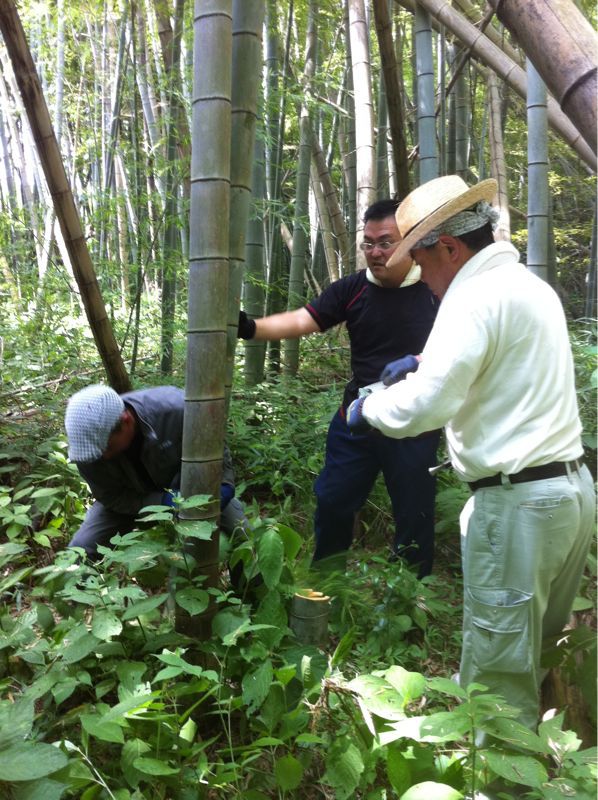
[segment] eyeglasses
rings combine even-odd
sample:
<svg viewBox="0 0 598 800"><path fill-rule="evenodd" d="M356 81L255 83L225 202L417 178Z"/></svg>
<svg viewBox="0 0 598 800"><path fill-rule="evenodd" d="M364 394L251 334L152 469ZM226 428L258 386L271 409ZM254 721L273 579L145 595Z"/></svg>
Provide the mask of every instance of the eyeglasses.
<svg viewBox="0 0 598 800"><path fill-rule="evenodd" d="M371 252L374 248L378 248L384 252L389 250L397 246L398 242L388 240L384 240L379 242L361 242L359 246L362 251L367 252Z"/></svg>

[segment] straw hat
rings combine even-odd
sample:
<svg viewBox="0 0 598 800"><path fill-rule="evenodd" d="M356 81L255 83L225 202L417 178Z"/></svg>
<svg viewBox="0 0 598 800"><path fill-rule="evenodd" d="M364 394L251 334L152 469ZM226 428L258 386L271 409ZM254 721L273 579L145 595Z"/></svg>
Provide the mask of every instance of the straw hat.
<svg viewBox="0 0 598 800"><path fill-rule="evenodd" d="M491 202L497 192L497 182L493 179L484 180L472 187L468 186L462 178L456 175L448 175L428 181L412 191L400 204L396 212L396 221L402 240L385 266L391 267L407 256L416 243L428 233L455 215L475 205L482 200Z"/></svg>

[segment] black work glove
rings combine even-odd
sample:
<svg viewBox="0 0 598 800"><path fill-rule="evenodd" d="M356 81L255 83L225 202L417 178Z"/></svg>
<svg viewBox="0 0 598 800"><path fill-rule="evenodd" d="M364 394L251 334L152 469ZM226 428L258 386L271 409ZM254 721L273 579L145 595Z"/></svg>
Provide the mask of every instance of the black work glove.
<svg viewBox="0 0 598 800"><path fill-rule="evenodd" d="M256 330L256 324L254 320L248 317L248 315L242 310L240 310L239 314L237 338L248 340L254 338Z"/></svg>

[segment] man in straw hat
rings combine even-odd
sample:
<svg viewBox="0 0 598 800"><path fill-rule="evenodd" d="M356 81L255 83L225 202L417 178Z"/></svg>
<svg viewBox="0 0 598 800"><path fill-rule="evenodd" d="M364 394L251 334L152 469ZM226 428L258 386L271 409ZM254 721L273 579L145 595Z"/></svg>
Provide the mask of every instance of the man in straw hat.
<svg viewBox="0 0 598 800"><path fill-rule="evenodd" d="M350 343L352 377L345 388L342 404L331 421L326 439L325 464L315 484L317 506L314 521L315 543L314 562L331 567L341 567L352 542L355 516L366 501L378 475L382 471L391 500L395 525L394 550L417 568L419 578L428 575L432 569L434 546L434 507L435 481L427 470L435 464L439 433L435 431L401 441L369 433L352 435L346 427L345 414L348 404L371 384L399 380L407 371L417 369L418 361L413 355L423 348L436 315L438 303L428 288L420 280L420 274L408 254L388 265L400 239L395 219L398 201L384 198L369 206L364 215L364 228L362 246L368 268L337 280L302 308L254 320L240 313L238 336L245 339L271 340L290 339L327 330L340 323L346 322Z"/></svg>
<svg viewBox="0 0 598 800"><path fill-rule="evenodd" d="M498 214L489 206L497 187L493 179L469 188L458 176L444 176L421 185L402 202L395 216L402 239L388 265L410 254L422 268L422 278L441 301L437 318L421 357L420 369L386 390L355 401L348 411L348 426L355 431L371 425L388 436L400 438L444 426L452 466L473 491L461 515L464 592L463 640L460 685L480 682L520 709L520 720L532 729L537 723L541 679L540 656L543 638L559 634L568 620L585 563L592 533L595 499L591 474L582 461L581 425L576 400L573 362L563 310L554 290L518 262L518 253L510 243L493 241L492 226Z"/></svg>

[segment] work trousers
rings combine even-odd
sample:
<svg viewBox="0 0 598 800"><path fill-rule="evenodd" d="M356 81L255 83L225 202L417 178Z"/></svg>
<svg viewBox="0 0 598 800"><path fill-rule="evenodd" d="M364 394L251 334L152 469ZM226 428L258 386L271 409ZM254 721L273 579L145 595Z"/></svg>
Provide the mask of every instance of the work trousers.
<svg viewBox="0 0 598 800"><path fill-rule="evenodd" d="M123 514L113 511L107 508L97 500L89 508L81 526L69 543L69 547L82 547L91 561L98 558L97 545L109 546L111 540L114 535L128 533L136 527L139 528L143 523L136 520L136 515ZM233 497L221 512L220 525L223 532L229 535L238 527L244 527L246 519L242 503L238 499Z"/></svg>
<svg viewBox="0 0 598 800"><path fill-rule="evenodd" d="M516 484L506 482L500 486L478 489L465 505L461 517L461 536L464 588L463 645L459 681L464 687L474 681L503 696L508 703L520 709L520 722L533 729L537 726L539 710L539 689L543 674L540 661L543 640L560 633L568 621L583 571L594 528L595 496L593 482L587 466L578 471L571 469L566 476Z"/></svg>
<svg viewBox="0 0 598 800"><path fill-rule="evenodd" d="M374 431L361 434L352 434L347 426L343 411L339 411L332 420L328 430L324 468L315 482L317 504L314 523L315 539L314 562L348 550L352 544L355 514L364 505L378 475L382 471L391 502L395 524L394 551L419 568L419 578L431 573L434 554L434 520L435 478L429 474L429 468L435 465L440 432L436 431L417 438L393 439Z"/></svg>

